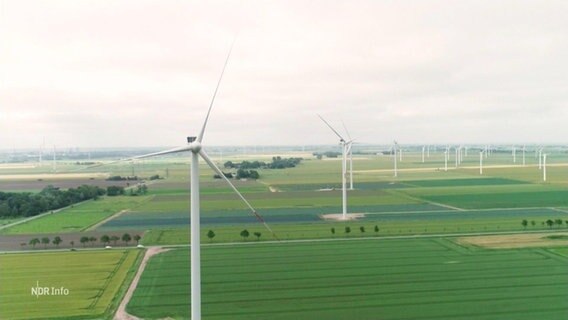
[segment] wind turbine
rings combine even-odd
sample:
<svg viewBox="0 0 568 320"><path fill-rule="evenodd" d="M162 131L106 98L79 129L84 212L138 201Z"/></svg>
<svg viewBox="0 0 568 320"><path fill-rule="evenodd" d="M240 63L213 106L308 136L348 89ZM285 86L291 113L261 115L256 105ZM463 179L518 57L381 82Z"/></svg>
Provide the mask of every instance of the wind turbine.
<svg viewBox="0 0 568 320"><path fill-rule="evenodd" d="M543 180L545 183L547 179L546 170L546 164L547 154L545 154L547 153L543 154Z"/></svg>
<svg viewBox="0 0 568 320"><path fill-rule="evenodd" d="M318 117L337 135L340 139L340 143L342 150L342 215L342 219L345 220L347 219L347 191L346 187L347 165L347 157L348 147L352 141L347 141L327 122L322 116L318 114Z"/></svg>
<svg viewBox="0 0 568 320"><path fill-rule="evenodd" d="M522 154L522 158L523 166L527 165L526 164L525 158L526 146L526 145L523 145L522 152L523 152Z"/></svg>
<svg viewBox="0 0 568 320"><path fill-rule="evenodd" d="M343 121L342 120L342 124L345 130L350 141L348 143L348 148L349 164L349 168L350 190L353 190L353 163L352 150L354 139L352 139L348 130Z"/></svg>
<svg viewBox="0 0 568 320"><path fill-rule="evenodd" d="M479 172L481 176L483 173L483 155L484 151L482 150L480 150L479 156L480 154L480 159Z"/></svg>
<svg viewBox="0 0 568 320"><path fill-rule="evenodd" d="M187 145L162 151L114 161L105 164L105 165L118 162L135 160L189 151L191 152L190 178L190 200L191 206L190 210L191 244L190 248L191 264L191 320L201 320L201 276L200 243L200 211L199 158L201 157L215 173L225 180L230 187L246 205L250 209L252 213L266 228L277 239L274 233L264 220L211 159L205 151L202 143L207 123L224 73L232 50L232 45L229 51L215 89L202 127L198 136L193 136L187 137ZM88 168L96 167L101 165L96 165Z"/></svg>
<svg viewBox="0 0 568 320"><path fill-rule="evenodd" d="M425 146L423 146L422 149L422 163L426 162L425 161Z"/></svg>
<svg viewBox="0 0 568 320"><path fill-rule="evenodd" d="M539 156L538 155L539 159L539 170L543 169L542 168L542 152L543 148L542 147L538 150Z"/></svg>
<svg viewBox="0 0 568 320"><path fill-rule="evenodd" d="M445 171L449 170L448 169L448 151L449 151L447 147L444 153L445 165Z"/></svg>
<svg viewBox="0 0 568 320"><path fill-rule="evenodd" d="M513 145L512 150L513 163L516 163L516 147L514 146Z"/></svg>
<svg viewBox="0 0 568 320"><path fill-rule="evenodd" d="M395 139L393 148L394 154L394 177L397 177L398 170L397 169L397 152L398 144L396 140Z"/></svg>

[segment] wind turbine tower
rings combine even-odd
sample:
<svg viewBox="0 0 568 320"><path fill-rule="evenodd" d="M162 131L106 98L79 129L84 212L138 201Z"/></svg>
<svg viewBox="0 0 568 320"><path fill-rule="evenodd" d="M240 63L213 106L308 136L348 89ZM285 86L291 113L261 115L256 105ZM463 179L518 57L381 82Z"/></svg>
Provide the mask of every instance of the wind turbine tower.
<svg viewBox="0 0 568 320"><path fill-rule="evenodd" d="M346 187L347 169L347 160L348 146L353 141L347 141L327 122L322 116L318 115L319 118L337 135L340 139L340 145L342 149L342 208L342 217L345 221L347 218L347 191Z"/></svg>
<svg viewBox="0 0 568 320"><path fill-rule="evenodd" d="M547 181L546 168L546 164L547 154L545 154L547 153L543 154L543 181L545 182Z"/></svg>
<svg viewBox="0 0 568 320"><path fill-rule="evenodd" d="M480 156L479 161L480 159L479 172L481 176L483 173L483 155L484 151L482 149L480 152Z"/></svg>
<svg viewBox="0 0 568 320"><path fill-rule="evenodd" d="M398 144L396 140L395 139L393 148L394 162L394 177L397 177L398 170L397 169L397 154Z"/></svg>

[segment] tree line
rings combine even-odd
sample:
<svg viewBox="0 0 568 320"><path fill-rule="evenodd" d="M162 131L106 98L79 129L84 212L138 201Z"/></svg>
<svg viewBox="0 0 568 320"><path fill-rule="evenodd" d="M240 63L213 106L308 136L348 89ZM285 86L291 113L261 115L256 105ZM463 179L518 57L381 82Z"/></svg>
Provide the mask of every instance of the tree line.
<svg viewBox="0 0 568 320"><path fill-rule="evenodd" d="M542 221L541 224L542 226L547 225L550 229L555 225L559 227L563 225L564 222L568 228L568 220L563 221L562 219L557 219L551 220L553 219L547 219L546 221ZM529 224L529 220L523 219L521 223L522 227L526 229ZM534 226L538 223L537 222L533 220L531 221L530 222L531 226L535 227Z"/></svg>
<svg viewBox="0 0 568 320"><path fill-rule="evenodd" d="M96 199L106 194L106 190L96 186L83 185L76 188L70 188L66 190L60 190L59 188L49 185L38 193L30 193L0 192L0 217L29 217L37 215L41 213L62 208L68 206L90 199Z"/></svg>
<svg viewBox="0 0 568 320"><path fill-rule="evenodd" d="M298 165L303 159L298 157L284 158L277 156L272 158L272 162L268 163L261 161L243 161L239 163L233 163L232 161L228 161L224 163L224 167L230 169L245 169L243 170L252 169L277 169L292 168Z"/></svg>
<svg viewBox="0 0 568 320"><path fill-rule="evenodd" d="M136 241L137 246L141 239L141 235L131 235L127 233L124 233L121 238L115 235L111 236L105 235L101 236L100 241L104 246L109 245L111 241L115 246L120 239L127 245L132 240ZM40 243L44 245L45 250L49 244L53 244L58 248L63 241L63 240L60 236L56 236L52 239L48 238L50 237L34 238L31 239L28 244L32 246L33 248ZM83 247L90 243L93 247L99 238L92 236L82 236L79 241ZM73 240L68 243L74 248L75 243ZM25 243L21 243L21 247L27 244Z"/></svg>

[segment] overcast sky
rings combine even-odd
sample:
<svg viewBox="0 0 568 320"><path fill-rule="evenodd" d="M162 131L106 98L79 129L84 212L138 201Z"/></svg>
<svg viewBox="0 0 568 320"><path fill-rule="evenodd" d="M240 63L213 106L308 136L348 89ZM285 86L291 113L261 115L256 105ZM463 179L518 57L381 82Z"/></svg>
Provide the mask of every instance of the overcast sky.
<svg viewBox="0 0 568 320"><path fill-rule="evenodd" d="M565 143L568 132L568 1L236 1L42 1L0 0L0 148L38 148L45 136L46 144L71 147L172 146L184 144L186 136L198 134L231 42L237 38L204 139L209 145L277 145L332 144L338 141L316 116L318 112L339 128L343 119L353 136L366 143L389 143L395 138L401 143Z"/></svg>

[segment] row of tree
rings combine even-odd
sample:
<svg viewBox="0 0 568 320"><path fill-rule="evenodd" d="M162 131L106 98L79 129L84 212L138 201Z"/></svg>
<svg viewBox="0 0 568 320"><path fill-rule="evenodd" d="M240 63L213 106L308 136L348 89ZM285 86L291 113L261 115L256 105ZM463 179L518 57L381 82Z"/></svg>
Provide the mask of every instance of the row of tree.
<svg viewBox="0 0 568 320"><path fill-rule="evenodd" d="M546 225L550 228L551 228L555 225L559 227L563 225L565 223L567 228L568 226L568 220L563 221L562 219L557 219L551 220L553 219L549 219L545 221L540 222L542 226ZM526 229L529 224L529 221L525 219L523 219L521 223L522 226ZM530 220L530 224L534 227L537 223L536 221L532 220L531 222Z"/></svg>
<svg viewBox="0 0 568 320"><path fill-rule="evenodd" d="M342 154L339 152L332 151L328 151L326 152L314 152L313 155L314 156L319 160L321 160L324 156L328 158L336 158Z"/></svg>
<svg viewBox="0 0 568 320"><path fill-rule="evenodd" d="M5 217L28 217L37 215L40 213L58 209L91 199L96 199L106 194L105 189L95 186L83 185L76 188L70 188L66 190L60 190L59 188L49 185L38 193L26 193L0 192L0 218Z"/></svg>
<svg viewBox="0 0 568 320"><path fill-rule="evenodd" d="M298 165L302 160L302 158L294 157L288 158L284 158L277 156L272 158L272 162L268 163L261 161L243 161L240 163L235 163L231 161L224 162L224 167L230 169L264 169L277 169L292 168Z"/></svg>
<svg viewBox="0 0 568 320"><path fill-rule="evenodd" d="M346 226L344 230L344 233L347 234L351 233L351 227L347 226ZM366 231L365 227L364 226L360 226L359 229L361 233L365 233ZM378 226L376 224L373 229L375 233L378 233L380 230ZM330 229L332 235L336 235L336 231L335 227L332 227L331 230Z"/></svg>
<svg viewBox="0 0 568 320"><path fill-rule="evenodd" d="M144 184L139 184L134 188L130 188L129 193L130 196L134 196L143 195L147 194L148 190L148 187ZM114 196L125 195L126 193L125 188L121 186L108 186L107 189L107 195L110 196Z"/></svg>
<svg viewBox="0 0 568 320"><path fill-rule="evenodd" d="M100 241L104 246L108 245L111 241L115 245L120 239L127 245L132 240L136 241L137 246L141 240L141 236L136 234L132 236L128 233L124 233L121 238L115 235L111 236L105 235L101 236ZM59 236L55 236L52 240L48 237L36 238L30 239L29 243L33 248L40 243L44 245L45 250L49 244L53 244L58 248L63 241L63 239ZM79 241L85 247L90 242L92 247L98 241L97 237L91 236L82 236ZM74 248L75 243L73 240L68 243ZM26 244L23 242L22 246Z"/></svg>
<svg viewBox="0 0 568 320"><path fill-rule="evenodd" d="M243 239L243 241L246 241L250 235L250 232L246 229L245 229L240 232L240 235ZM207 234L207 238L208 237L211 242L216 235L214 231L213 230L209 230ZM259 240L262 234L261 232L253 232L253 235L257 238L257 242Z"/></svg>

